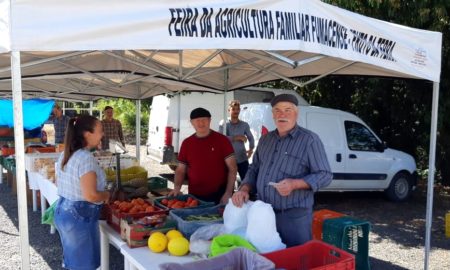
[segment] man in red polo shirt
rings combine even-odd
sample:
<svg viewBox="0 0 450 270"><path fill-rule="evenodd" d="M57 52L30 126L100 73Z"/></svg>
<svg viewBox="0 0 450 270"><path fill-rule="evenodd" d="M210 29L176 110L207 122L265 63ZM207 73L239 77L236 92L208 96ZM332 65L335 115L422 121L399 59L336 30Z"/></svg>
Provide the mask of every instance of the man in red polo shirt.
<svg viewBox="0 0 450 270"><path fill-rule="evenodd" d="M190 120L196 132L192 135L184 140L181 146L178 158L178 165L175 174L175 186L173 191L169 193L169 196L175 196L181 193L180 190L185 177L187 176L189 193L197 197L202 200L225 204L227 203L233 192L236 178L237 168L233 147L227 137L217 132L210 129L211 117L210 112L203 108L195 108L190 115Z"/></svg>

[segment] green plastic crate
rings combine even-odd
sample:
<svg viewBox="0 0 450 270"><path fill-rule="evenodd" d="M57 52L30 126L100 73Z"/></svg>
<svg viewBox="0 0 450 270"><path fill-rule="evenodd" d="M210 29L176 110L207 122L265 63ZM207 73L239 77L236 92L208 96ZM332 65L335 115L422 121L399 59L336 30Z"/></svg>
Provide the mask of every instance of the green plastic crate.
<svg viewBox="0 0 450 270"><path fill-rule="evenodd" d="M167 179L160 177L150 177L148 180L148 189L150 190L154 190L166 188L168 187L168 183Z"/></svg>
<svg viewBox="0 0 450 270"><path fill-rule="evenodd" d="M326 219L323 224L323 241L333 245L354 255L355 256L356 268L358 270L370 270L369 255L368 256L369 242L370 223L366 221L356 219L351 217L346 216L341 218Z"/></svg>

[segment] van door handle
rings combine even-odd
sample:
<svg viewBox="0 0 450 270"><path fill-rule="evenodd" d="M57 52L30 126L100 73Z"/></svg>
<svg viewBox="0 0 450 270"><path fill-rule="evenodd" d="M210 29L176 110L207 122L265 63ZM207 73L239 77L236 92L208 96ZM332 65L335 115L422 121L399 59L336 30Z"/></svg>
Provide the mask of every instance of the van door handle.
<svg viewBox="0 0 450 270"><path fill-rule="evenodd" d="M337 162L341 162L342 160L342 156L339 152L337 155L336 153L336 160Z"/></svg>
<svg viewBox="0 0 450 270"><path fill-rule="evenodd" d="M355 159L358 157L354 154L350 154L349 157L351 159Z"/></svg>

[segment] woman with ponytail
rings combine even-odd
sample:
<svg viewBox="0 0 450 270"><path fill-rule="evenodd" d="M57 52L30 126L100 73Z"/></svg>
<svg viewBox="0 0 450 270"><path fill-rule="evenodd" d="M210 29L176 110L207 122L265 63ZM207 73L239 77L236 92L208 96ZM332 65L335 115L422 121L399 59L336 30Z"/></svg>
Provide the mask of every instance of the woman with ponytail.
<svg viewBox="0 0 450 270"><path fill-rule="evenodd" d="M65 147L64 152L59 159L57 165L57 183L59 199L55 209L54 222L59 233L63 249L63 266L68 269L97 269L100 265L100 243L98 221L102 204L110 200L110 193L105 191L106 177L92 153L91 149L97 148L101 142L103 131L101 122L94 117L87 115L71 118L67 127L64 143Z"/></svg>

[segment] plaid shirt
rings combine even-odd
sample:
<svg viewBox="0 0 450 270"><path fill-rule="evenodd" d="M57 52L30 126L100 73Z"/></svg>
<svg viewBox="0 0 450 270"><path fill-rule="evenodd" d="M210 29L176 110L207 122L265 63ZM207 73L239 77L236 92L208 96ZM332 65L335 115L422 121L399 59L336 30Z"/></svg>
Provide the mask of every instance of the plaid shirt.
<svg viewBox="0 0 450 270"><path fill-rule="evenodd" d="M125 146L123 135L122 126L119 120L113 119L110 121L105 119L100 122L102 122L104 135L102 139L102 149L109 149L109 140L112 139L120 142Z"/></svg>
<svg viewBox="0 0 450 270"><path fill-rule="evenodd" d="M61 154L57 164L57 181L58 195L72 201L85 201L81 189L80 180L82 176L92 171L96 173L97 179L97 191L104 191L106 184L106 177L104 171L100 167L97 160L95 158L92 153L85 149L80 149L72 154L63 171L60 165L63 159L64 153Z"/></svg>
<svg viewBox="0 0 450 270"><path fill-rule="evenodd" d="M64 143L65 132L70 119L70 117L65 115L62 115L59 119L55 117L52 120L53 126L54 124L55 136L55 143Z"/></svg>

